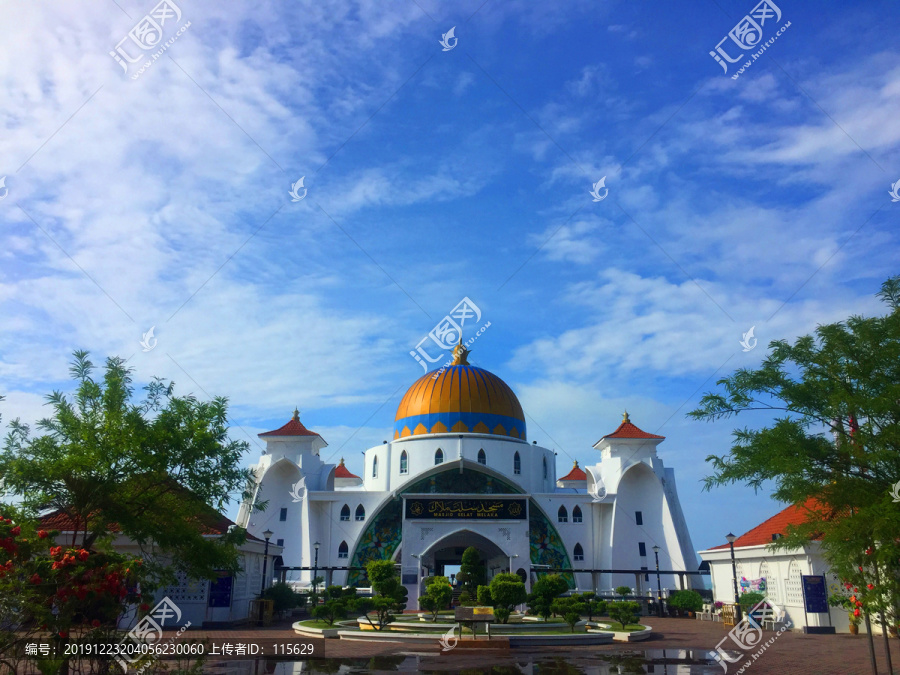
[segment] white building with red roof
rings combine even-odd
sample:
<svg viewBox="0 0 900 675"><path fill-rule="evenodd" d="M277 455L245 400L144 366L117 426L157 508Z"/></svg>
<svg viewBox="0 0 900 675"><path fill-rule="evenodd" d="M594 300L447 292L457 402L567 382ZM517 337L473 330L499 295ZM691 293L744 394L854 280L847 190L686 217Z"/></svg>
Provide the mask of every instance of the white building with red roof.
<svg viewBox="0 0 900 675"><path fill-rule="evenodd" d="M516 572L530 585L536 575L548 571L562 572L572 588L605 592L624 584L646 596L656 590L654 546L658 550L663 586L672 589L699 582L698 566L675 487L674 473L657 457L657 447L665 438L641 430L625 415L622 424L594 444L599 460L591 466L574 466L564 477L557 477L555 451L528 441L524 412L513 390L496 375L467 363L465 347L459 346L449 367L423 375L410 387L397 408L392 439L365 451L363 476L355 476L343 463L326 463L320 456L327 444L319 434L303 425L296 410L291 420L279 428L259 435L267 447L254 468L257 477L256 500L269 502L263 511L242 507L236 522L258 537L267 529L282 550L283 568L293 568L290 578L305 586L316 572L328 583L366 586L365 563L378 558L397 561L414 608L424 576L449 574L467 546L476 547L490 577L499 572Z"/></svg>

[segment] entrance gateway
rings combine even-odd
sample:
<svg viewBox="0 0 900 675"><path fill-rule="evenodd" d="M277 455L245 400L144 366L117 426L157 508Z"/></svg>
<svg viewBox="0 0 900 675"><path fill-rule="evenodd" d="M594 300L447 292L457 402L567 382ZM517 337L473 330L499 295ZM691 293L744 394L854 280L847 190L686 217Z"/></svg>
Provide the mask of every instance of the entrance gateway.
<svg viewBox="0 0 900 675"><path fill-rule="evenodd" d="M506 570L520 574L528 587L540 572L561 571L572 589L606 591L623 584L645 594L656 589L656 546L662 588L681 588L680 578L697 574L698 564L677 495L673 470L664 466L655 449L665 438L639 429L625 413L619 426L592 445L557 450L586 460L583 469L577 461L562 477L557 474L557 451L528 440L525 412L512 389L497 375L468 363L468 349L458 344L452 365L423 375L411 385L397 407L393 429L383 443L367 449L354 474L343 460L333 465L322 458L328 443L300 421L298 411L283 427L260 435L267 449L253 468L257 480L254 499L270 502L266 511L252 511L244 504L237 523L259 538L267 529L281 550L282 568L297 571L287 579L304 587L322 570L330 583L366 587L365 565L372 560L393 560L399 567L411 609L417 608L425 576L454 570L467 546L475 546L484 562L487 580Z"/></svg>

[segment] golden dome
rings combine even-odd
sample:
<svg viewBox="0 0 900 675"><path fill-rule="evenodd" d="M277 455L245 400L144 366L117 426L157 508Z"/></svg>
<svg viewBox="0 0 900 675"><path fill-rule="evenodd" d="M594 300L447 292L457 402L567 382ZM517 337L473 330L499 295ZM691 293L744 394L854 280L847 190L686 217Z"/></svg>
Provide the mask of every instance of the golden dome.
<svg viewBox="0 0 900 675"><path fill-rule="evenodd" d="M424 374L408 390L399 404L395 418L394 439L426 434L447 433L474 433L506 436L522 440L526 440L526 427L522 407L512 389L501 379L488 371L468 364L465 359L466 351L463 347L455 356L453 364L440 371Z"/></svg>

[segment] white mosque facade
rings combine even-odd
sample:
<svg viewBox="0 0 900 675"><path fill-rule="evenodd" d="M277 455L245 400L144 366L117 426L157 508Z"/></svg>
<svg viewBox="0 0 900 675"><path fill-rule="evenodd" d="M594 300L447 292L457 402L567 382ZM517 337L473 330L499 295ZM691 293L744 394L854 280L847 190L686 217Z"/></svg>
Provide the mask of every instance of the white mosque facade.
<svg viewBox="0 0 900 675"><path fill-rule="evenodd" d="M291 577L309 583L316 567L327 583L368 586L363 568L370 559L394 559L409 593L409 608L416 608L422 579L458 564L464 548L477 547L490 577L499 572L515 571L530 585L536 574L549 570L562 571L573 589L604 591L623 584L645 594L656 589L656 546L665 589L689 586L698 564L677 495L673 470L664 467L655 450L665 438L639 430L626 415L617 429L597 440L598 462L581 470L577 463L564 477L557 478L556 452L527 440L525 415L513 391L496 375L467 363L465 347L457 348L452 366L424 375L411 386L398 407L392 439L366 451L363 477L354 476L343 464L326 464L319 455L327 442L300 422L297 412L284 427L260 435L267 447L254 469L257 478L256 499L269 502L264 512L243 506L236 522L258 538L270 530L273 542L283 547L281 563L288 568L308 568Z"/></svg>

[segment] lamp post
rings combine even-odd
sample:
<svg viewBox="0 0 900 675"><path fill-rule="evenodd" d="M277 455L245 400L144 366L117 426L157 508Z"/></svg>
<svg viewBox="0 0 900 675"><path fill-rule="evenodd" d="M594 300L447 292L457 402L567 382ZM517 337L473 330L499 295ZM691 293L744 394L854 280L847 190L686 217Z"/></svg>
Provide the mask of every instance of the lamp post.
<svg viewBox="0 0 900 675"><path fill-rule="evenodd" d="M318 594L317 593L317 582L318 560L318 553L320 546L320 542L315 542L313 545L315 553L314 556L314 576L313 581L314 593Z"/></svg>
<svg viewBox="0 0 900 675"><path fill-rule="evenodd" d="M261 596L266 587L267 562L268 558L268 551L270 540L273 534L273 532L267 529L263 533L265 540L264 558L262 572L261 590L260 592Z"/></svg>
<svg viewBox="0 0 900 675"><path fill-rule="evenodd" d="M741 619L741 613L738 587L738 583L736 571L736 565L734 549L734 542L737 538L732 532L725 536L730 546L730 551L733 576L734 603L735 605L735 623Z"/></svg>
<svg viewBox="0 0 900 675"><path fill-rule="evenodd" d="M656 545L652 547L655 557L657 588L657 616L662 617L661 592L661 586L659 568L659 561L658 554L660 550L660 546Z"/></svg>

